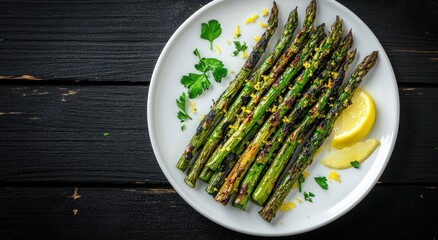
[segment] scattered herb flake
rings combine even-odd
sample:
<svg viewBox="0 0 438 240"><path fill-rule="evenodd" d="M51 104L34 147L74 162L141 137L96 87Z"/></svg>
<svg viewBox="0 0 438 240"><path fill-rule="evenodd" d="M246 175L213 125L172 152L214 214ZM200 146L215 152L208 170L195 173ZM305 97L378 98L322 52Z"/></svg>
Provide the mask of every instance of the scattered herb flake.
<svg viewBox="0 0 438 240"><path fill-rule="evenodd" d="M188 119L192 119L188 114L186 111L186 103L187 97L185 93L183 92L180 97L176 100L177 105L180 110L177 114L178 120L179 118L181 122L183 122Z"/></svg>
<svg viewBox="0 0 438 240"><path fill-rule="evenodd" d="M312 193L310 191L309 193L305 192L303 193L305 201L312 202L313 202L312 198L316 196Z"/></svg>
<svg viewBox="0 0 438 240"><path fill-rule="evenodd" d="M305 178L303 174L299 174L301 175L298 177L299 193L300 192L302 191L302 183L303 183L305 182Z"/></svg>
<svg viewBox="0 0 438 240"><path fill-rule="evenodd" d="M181 131L184 131L186 127L184 124L182 125L181 126Z"/></svg>
<svg viewBox="0 0 438 240"><path fill-rule="evenodd" d="M248 48L245 42L243 42L243 44L238 41L233 41L236 50L234 52L233 50L233 55L236 56L237 56L239 52L245 52L247 49Z"/></svg>
<svg viewBox="0 0 438 240"><path fill-rule="evenodd" d="M103 135L104 136L106 137L110 135L110 133L108 132L104 132Z"/></svg>
<svg viewBox="0 0 438 240"><path fill-rule="evenodd" d="M361 164L356 160L351 162L350 163L353 168L359 169L357 168L359 168L359 164Z"/></svg>
<svg viewBox="0 0 438 240"><path fill-rule="evenodd" d="M314 178L315 180L322 189L326 189L326 190L328 189L327 178L325 177L316 177Z"/></svg>
<svg viewBox="0 0 438 240"><path fill-rule="evenodd" d="M213 50L213 41L220 36L222 31L220 23L216 20L214 19L209 21L207 22L209 23L202 23L201 26L201 33L200 37L203 39L208 40L210 43L210 49Z"/></svg>

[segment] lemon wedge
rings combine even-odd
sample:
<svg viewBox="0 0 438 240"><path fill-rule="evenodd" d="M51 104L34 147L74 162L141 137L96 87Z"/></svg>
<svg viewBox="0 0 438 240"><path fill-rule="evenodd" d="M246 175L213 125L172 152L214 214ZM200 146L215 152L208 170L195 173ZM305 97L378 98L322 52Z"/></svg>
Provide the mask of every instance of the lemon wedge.
<svg viewBox="0 0 438 240"><path fill-rule="evenodd" d="M381 143L376 139L369 139L365 141L357 143L351 147L346 147L340 150L336 149L330 151L328 155L322 162L325 166L336 169L345 169L351 167L351 162L357 161L361 163L368 158L377 147Z"/></svg>
<svg viewBox="0 0 438 240"><path fill-rule="evenodd" d="M354 95L352 99L352 104L344 110L335 123L333 128L334 136L333 140L331 145L337 148L341 148L353 145L368 135L374 124L376 116L376 112L375 105L373 100L366 92L359 88L358 88Z"/></svg>

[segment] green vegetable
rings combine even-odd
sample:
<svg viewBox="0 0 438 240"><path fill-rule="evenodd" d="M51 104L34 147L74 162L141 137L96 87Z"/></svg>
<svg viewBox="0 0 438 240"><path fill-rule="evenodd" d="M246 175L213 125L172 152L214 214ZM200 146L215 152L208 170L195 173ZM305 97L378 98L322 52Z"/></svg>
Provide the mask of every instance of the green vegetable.
<svg viewBox="0 0 438 240"><path fill-rule="evenodd" d="M198 49L195 49L193 53L199 58L199 63L195 65L195 67L198 71L203 72L207 77L207 72L210 70L216 82L221 82L222 78L226 77L227 73L227 69L224 66L223 62L217 59L213 58L204 58L200 56Z"/></svg>
<svg viewBox="0 0 438 240"><path fill-rule="evenodd" d="M199 52L196 48L193 53L199 58L199 63L194 66L199 71L203 74L191 73L187 74L189 75L184 75L181 80L182 84L189 89L188 92L189 98L194 98L202 94L206 89L207 91L211 84L208 74L210 71L213 76L216 82L220 82L227 75L228 71L224 66L224 65L220 60L213 58L202 58Z"/></svg>
<svg viewBox="0 0 438 240"><path fill-rule="evenodd" d="M356 160L352 162L350 162L351 166L357 169L359 168L359 164L361 164Z"/></svg>
<svg viewBox="0 0 438 240"><path fill-rule="evenodd" d="M213 41L221 35L222 30L219 22L218 21L213 19L214 20L211 20L207 23L202 23L201 28L201 33L200 37L203 39L208 40L210 43L210 49L213 50Z"/></svg>
<svg viewBox="0 0 438 240"><path fill-rule="evenodd" d="M205 74L201 74L189 73L189 75L184 75L181 80L182 84L189 89L188 92L189 98L194 98L202 94L203 91L208 89L211 84L206 75Z"/></svg>
<svg viewBox="0 0 438 240"><path fill-rule="evenodd" d="M182 126L181 124L181 131L184 131L186 127L184 123Z"/></svg>
<svg viewBox="0 0 438 240"><path fill-rule="evenodd" d="M186 101L187 97L185 93L183 92L180 97L176 100L177 105L180 110L177 114L178 120L179 118L181 122L183 122L188 119L192 119L188 114L186 111ZM183 128L182 126L181 128Z"/></svg>
<svg viewBox="0 0 438 240"><path fill-rule="evenodd" d="M309 192L310 193L305 192L303 193L305 201L312 202L313 202L312 197L316 197L315 196L313 193Z"/></svg>
<svg viewBox="0 0 438 240"><path fill-rule="evenodd" d="M233 51L233 55L236 56L237 56L239 52L244 52L247 48L247 46L245 42L244 41L242 45L239 41L234 41L234 44L236 49L237 50Z"/></svg>
<svg viewBox="0 0 438 240"><path fill-rule="evenodd" d="M351 98L363 78L376 63L378 54L379 52L375 51L363 59L361 63L356 67L348 81L344 82L341 88L342 89L333 106L320 122L311 136L309 140L306 141L296 161L289 168L284 175L280 183L276 186L276 190L271 194L269 199L265 206L259 213L263 218L265 220L269 222L274 218L279 208L286 197L289 193L291 188L299 176L304 170L308 166L312 163L314 155L326 139L330 134L337 118L348 105L351 104Z"/></svg>
<svg viewBox="0 0 438 240"><path fill-rule="evenodd" d="M110 135L108 132L104 132L103 135L104 136L106 137Z"/></svg>
<svg viewBox="0 0 438 240"><path fill-rule="evenodd" d="M322 189L326 189L326 190L328 189L327 178L325 177L316 177L314 178L315 180Z"/></svg>

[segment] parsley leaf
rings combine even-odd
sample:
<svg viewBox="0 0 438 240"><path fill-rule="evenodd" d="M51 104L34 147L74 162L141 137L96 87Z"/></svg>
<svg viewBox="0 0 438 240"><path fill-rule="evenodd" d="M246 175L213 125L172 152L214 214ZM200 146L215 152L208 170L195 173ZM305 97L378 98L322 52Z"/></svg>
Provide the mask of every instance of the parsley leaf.
<svg viewBox="0 0 438 240"><path fill-rule="evenodd" d="M315 180L322 189L326 189L326 190L328 189L327 178L325 177L316 177L314 178Z"/></svg>
<svg viewBox="0 0 438 240"><path fill-rule="evenodd" d="M210 78L210 72L216 82L220 82L227 75L228 71L224 66L223 62L217 59L213 58L207 58L201 57L200 53L196 48L193 53L199 59L199 63L195 64L195 69L203 74L189 73L188 75L184 75L181 79L181 83L188 88L188 96L192 99L200 95L211 86Z"/></svg>
<svg viewBox="0 0 438 240"><path fill-rule="evenodd" d="M298 178L299 192L303 191L302 190L302 185L301 184L305 182L305 179L303 174L300 174L300 176Z"/></svg>
<svg viewBox="0 0 438 240"><path fill-rule="evenodd" d="M110 133L108 132L104 132L103 135L104 136L106 137L110 135Z"/></svg>
<svg viewBox="0 0 438 240"><path fill-rule="evenodd" d="M181 80L181 82L184 86L188 88L188 94L189 98L194 98L202 94L203 91L208 89L211 84L206 75L205 74L201 74L189 73L188 75L184 75Z"/></svg>
<svg viewBox="0 0 438 240"><path fill-rule="evenodd" d="M239 41L234 41L234 44L236 49L237 50L233 51L233 55L236 56L237 56L239 52L244 52L247 48L247 46L245 42L244 41L242 45Z"/></svg>
<svg viewBox="0 0 438 240"><path fill-rule="evenodd" d="M312 202L313 202L312 197L316 197L315 196L313 193L309 192L310 193L305 192L303 193L305 201Z"/></svg>
<svg viewBox="0 0 438 240"><path fill-rule="evenodd" d="M224 66L223 62L217 59L213 58L204 58L200 56L199 52L196 48L193 53L199 58L199 63L195 65L195 67L198 71L203 72L206 76L208 71L212 71L211 72L216 82L221 82L222 79L227 76L228 71Z"/></svg>
<svg viewBox="0 0 438 240"><path fill-rule="evenodd" d="M178 110L177 117L179 118L181 122L183 122L188 119L193 119L187 114L186 109L186 103L187 97L185 93L183 92L179 98L179 99L176 100L177 105L180 110L179 112Z"/></svg>
<svg viewBox="0 0 438 240"><path fill-rule="evenodd" d="M351 166L357 169L359 168L359 164L361 164L356 160L352 162L350 162Z"/></svg>
<svg viewBox="0 0 438 240"><path fill-rule="evenodd" d="M222 31L220 23L216 20L213 19L213 20L208 21L208 23L202 23L201 26L201 33L200 37L203 39L208 40L210 43L210 49L213 50L213 41L220 36Z"/></svg>
<svg viewBox="0 0 438 240"><path fill-rule="evenodd" d="M182 126L181 124L181 131L184 131L186 127L184 123Z"/></svg>

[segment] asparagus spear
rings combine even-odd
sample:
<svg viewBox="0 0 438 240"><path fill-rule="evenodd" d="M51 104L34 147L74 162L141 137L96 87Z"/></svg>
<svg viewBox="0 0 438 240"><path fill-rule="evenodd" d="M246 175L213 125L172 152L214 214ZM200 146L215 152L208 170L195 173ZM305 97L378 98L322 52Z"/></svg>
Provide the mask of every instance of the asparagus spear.
<svg viewBox="0 0 438 240"><path fill-rule="evenodd" d="M277 29L278 21L278 9L276 3L274 2L268 22L267 28L261 39L254 47L244 65L234 79L211 108L210 112L206 116L201 122L198 127L195 134L190 141L179 160L176 167L184 172L187 168L194 154L204 142L208 136L208 134L216 121L224 115L224 113L232 103L242 86L245 80L250 74L263 54L271 37Z"/></svg>
<svg viewBox="0 0 438 240"><path fill-rule="evenodd" d="M351 104L351 99L355 90L363 78L375 64L377 60L378 52L374 51L363 60L356 68L348 81L343 84L344 88L341 92L336 102L322 121L318 125L316 129L304 146L296 161L287 171L264 207L259 213L263 219L269 222L274 218L280 206L290 191L292 186L306 167L312 163L314 155L319 148L330 134L334 124L337 118L348 105Z"/></svg>
<svg viewBox="0 0 438 240"><path fill-rule="evenodd" d="M296 104L285 120L283 126L278 129L276 133L268 143L259 151L253 164L242 182L237 195L234 201L234 206L245 209L248 201L258 182L263 170L264 170L266 165L283 142L284 138L289 134L296 122L307 109L316 101L319 94L324 85L335 69L336 71L343 59L347 56L347 51L351 48L353 41L351 30L339 46L337 50L333 53L331 58L327 65L326 69L314 80L312 84Z"/></svg>
<svg viewBox="0 0 438 240"><path fill-rule="evenodd" d="M216 127L208 138L201 152L196 160L190 168L186 177L185 181L189 186L194 187L197 179L203 168L206 162L225 134L230 123L232 123L241 109L242 105L246 98L250 98L250 96L255 90L253 85L259 84L262 75L273 66L275 62L291 39L298 22L297 10L295 8L290 14L282 35L274 49L263 63L252 75L249 81L245 85L242 91L233 103L224 117ZM206 173L205 170L203 176L207 177Z"/></svg>
<svg viewBox="0 0 438 240"><path fill-rule="evenodd" d="M256 134L259 130L263 124L257 124L239 145L235 153L231 153L227 156L218 169L213 175L210 179L208 184L205 190L211 195L215 195L219 189L228 173L230 172L238 158L243 152L246 148L250 141ZM212 169L206 168L206 169L210 170Z"/></svg>
<svg viewBox="0 0 438 240"><path fill-rule="evenodd" d="M320 25L319 27L312 32L311 37L309 41L306 45L302 52L297 55L290 65L280 77L274 83L272 87L269 91L266 96L270 96L265 98L258 104L256 109L252 111L253 112L242 121L247 122L251 121L251 124L254 124L258 119L265 111L269 106L280 94L283 89L288 86L292 79L298 72L301 68L305 61L309 58L310 54L314 47L320 40L324 33L324 25ZM233 143L233 149L237 144L236 139L239 140L240 136L234 136L237 134L235 132L226 143L219 148L218 147L205 165L215 171L221 162L227 154L227 152L231 152L230 141L232 139L231 143ZM242 132L241 126L246 125L241 123L237 131ZM254 112L258 113L257 114L256 118L253 118ZM245 130L245 134L250 130L249 128Z"/></svg>
<svg viewBox="0 0 438 240"><path fill-rule="evenodd" d="M247 148L244 154L240 157L238 161L217 194L215 200L225 205L227 204L232 194L236 189L240 183L241 180L254 160L256 154L260 149L279 123L283 117L292 107L294 102L298 95L321 64L322 60L329 54L342 36L342 22L338 17L336 21L333 25L332 31L326 39L315 52L312 61L306 69L297 79L286 95L283 101L276 112L272 114L267 122L263 126L256 136ZM250 120L245 119L239 128L228 141L223 145L225 146L234 138L234 142L230 143L229 146L237 145L240 141L239 137L245 136L245 132L251 129L254 124L253 122L258 120L258 109L259 111L264 108L259 106L254 110L255 112ZM274 100L279 96L274 94ZM265 104L269 106L272 102L266 101L270 104Z"/></svg>
<svg viewBox="0 0 438 240"><path fill-rule="evenodd" d="M333 82L329 81L323 93L318 100L318 101L312 108L299 125L288 138L279 151L272 164L266 172L252 195L252 200L259 205L263 205L266 201L271 193L278 178L289 161L297 148L302 142L307 134L312 128L316 119L322 117L326 111L325 110L330 98L332 98L337 95L338 90L341 85L349 66L354 59L357 51L353 51L348 54L346 61L343 64L338 72L338 77Z"/></svg>

